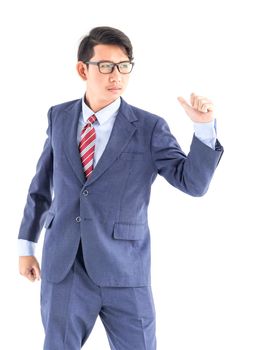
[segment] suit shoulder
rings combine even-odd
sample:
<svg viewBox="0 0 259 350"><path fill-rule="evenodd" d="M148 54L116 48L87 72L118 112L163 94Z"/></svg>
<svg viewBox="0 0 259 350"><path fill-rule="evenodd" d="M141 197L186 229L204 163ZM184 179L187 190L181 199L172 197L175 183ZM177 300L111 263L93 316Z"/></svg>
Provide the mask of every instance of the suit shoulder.
<svg viewBox="0 0 259 350"><path fill-rule="evenodd" d="M167 123L165 119L155 114L135 106L130 105L131 108L133 112L139 121L142 121L143 125L148 125L152 128L153 128L158 124L163 125L167 125Z"/></svg>
<svg viewBox="0 0 259 350"><path fill-rule="evenodd" d="M130 105L131 108L133 112L137 117L138 118L143 119L148 122L149 121L155 123L159 120L162 119L164 119L155 114L140 108L132 105Z"/></svg>
<svg viewBox="0 0 259 350"><path fill-rule="evenodd" d="M80 102L82 100L80 99L77 99L73 100L65 102L52 106L52 110L55 111L60 111L66 109L68 109L74 106L75 104Z"/></svg>

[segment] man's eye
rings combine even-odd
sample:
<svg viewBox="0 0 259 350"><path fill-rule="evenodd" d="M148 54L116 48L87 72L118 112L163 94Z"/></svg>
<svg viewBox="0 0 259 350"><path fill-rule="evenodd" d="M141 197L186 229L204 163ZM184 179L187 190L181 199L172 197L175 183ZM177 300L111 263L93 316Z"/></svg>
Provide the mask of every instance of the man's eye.
<svg viewBox="0 0 259 350"><path fill-rule="evenodd" d="M112 64L110 63L103 63L99 66L102 68L111 68L112 66Z"/></svg>

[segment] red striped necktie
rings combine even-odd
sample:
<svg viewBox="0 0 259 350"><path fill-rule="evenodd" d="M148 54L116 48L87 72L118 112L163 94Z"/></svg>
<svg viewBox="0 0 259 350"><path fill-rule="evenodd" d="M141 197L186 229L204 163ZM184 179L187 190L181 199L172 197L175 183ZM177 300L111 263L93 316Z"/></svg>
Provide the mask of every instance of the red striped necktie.
<svg viewBox="0 0 259 350"><path fill-rule="evenodd" d="M84 172L87 178L89 177L93 170L93 162L95 146L96 134L94 126L92 125L97 119L95 115L91 115L87 120L87 122L83 129L81 133L81 137L80 141L79 146L80 155Z"/></svg>

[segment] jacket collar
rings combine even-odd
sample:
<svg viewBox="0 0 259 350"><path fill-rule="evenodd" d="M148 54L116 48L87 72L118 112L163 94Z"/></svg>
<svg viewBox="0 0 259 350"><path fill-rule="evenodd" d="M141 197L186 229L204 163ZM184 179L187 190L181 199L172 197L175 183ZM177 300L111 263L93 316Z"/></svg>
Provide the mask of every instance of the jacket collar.
<svg viewBox="0 0 259 350"><path fill-rule="evenodd" d="M138 120L130 105L129 105L121 98L121 103L111 134L110 138L102 155L90 177L86 181L82 166L77 143L77 132L79 117L82 111L82 100L80 99L74 102L64 110L63 130L64 144L64 150L68 160L75 174L82 185L88 186L99 178L116 160L129 142L136 130L134 122Z"/></svg>

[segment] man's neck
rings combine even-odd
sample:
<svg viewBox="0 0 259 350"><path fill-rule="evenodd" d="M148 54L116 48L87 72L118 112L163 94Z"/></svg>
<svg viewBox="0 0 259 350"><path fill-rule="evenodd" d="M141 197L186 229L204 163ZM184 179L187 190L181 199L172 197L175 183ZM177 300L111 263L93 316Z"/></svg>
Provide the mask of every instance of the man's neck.
<svg viewBox="0 0 259 350"><path fill-rule="evenodd" d="M93 102L93 101L90 102L88 98L86 96L85 94L84 101L89 108L95 113L106 107L115 101L115 100L109 102L105 101L101 101L97 102L98 101Z"/></svg>

